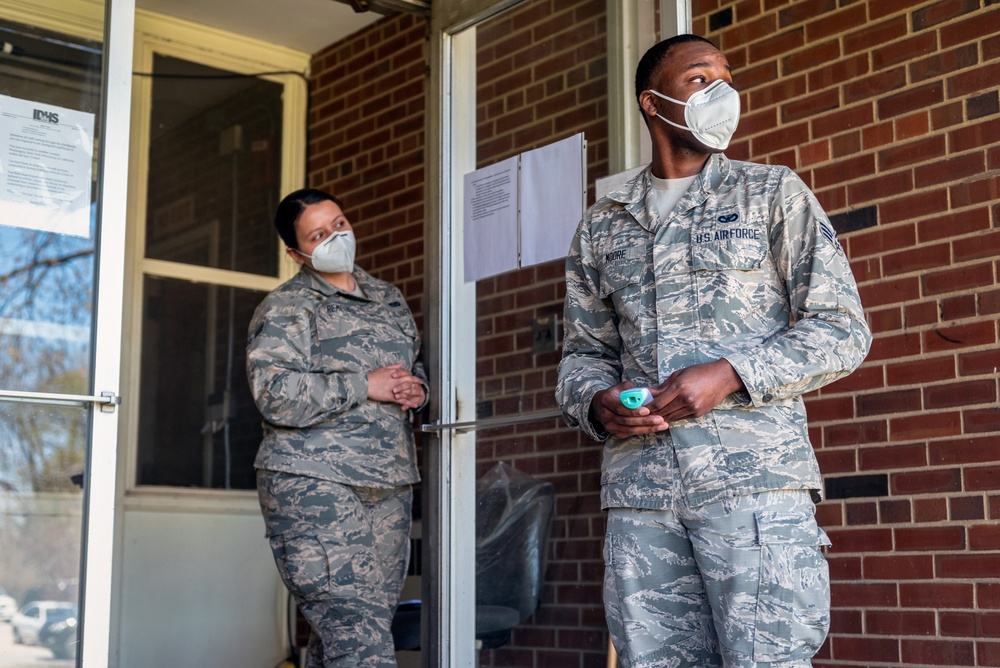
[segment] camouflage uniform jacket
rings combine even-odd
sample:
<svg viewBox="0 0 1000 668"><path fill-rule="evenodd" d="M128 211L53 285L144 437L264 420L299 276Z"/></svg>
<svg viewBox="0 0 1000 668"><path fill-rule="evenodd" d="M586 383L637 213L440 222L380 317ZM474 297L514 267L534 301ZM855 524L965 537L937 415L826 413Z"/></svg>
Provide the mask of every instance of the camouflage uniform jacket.
<svg viewBox="0 0 1000 668"><path fill-rule="evenodd" d="M417 482L418 478L409 412L396 403L368 400L367 374L372 370L400 362L415 375L426 381L423 365L417 360L420 342L415 322L401 292L389 283L376 279L356 266L353 275L366 297L357 297L337 289L308 267L270 293L258 306L250 324L247 351L247 372L251 390L263 418L264 436L255 461L256 468L314 477L352 485L385 488Z"/></svg>
<svg viewBox="0 0 1000 668"><path fill-rule="evenodd" d="M694 507L758 491L795 488L810 489L818 499L822 478L808 437L803 394L849 374L862 362L872 342L850 267L825 213L804 183L789 168L732 161L716 153L664 221L646 202L651 190L648 168L585 212L566 261L565 339L556 392L567 422L605 443L602 468L602 506L669 509L669 490L674 477L671 448L676 451L682 494ZM590 421L589 409L595 393L628 379L638 386L657 386L676 370L724 358L731 363L747 388L731 395L705 416L674 421L667 432L615 439Z"/></svg>

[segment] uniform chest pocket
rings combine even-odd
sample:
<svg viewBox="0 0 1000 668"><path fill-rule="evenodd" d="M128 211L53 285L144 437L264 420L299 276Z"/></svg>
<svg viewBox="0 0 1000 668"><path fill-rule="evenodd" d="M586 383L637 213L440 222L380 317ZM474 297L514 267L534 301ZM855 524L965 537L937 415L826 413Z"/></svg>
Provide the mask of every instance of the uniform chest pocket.
<svg viewBox="0 0 1000 668"><path fill-rule="evenodd" d="M602 299L631 286L637 288L641 285L646 265L640 259L631 259L626 261L607 264L601 268L601 279L599 295Z"/></svg>
<svg viewBox="0 0 1000 668"><path fill-rule="evenodd" d="M727 270L746 271L760 270L767 256L767 240L766 229L760 226L738 222L734 224L727 224L716 221L716 225L692 233L692 270L697 271L723 271Z"/></svg>

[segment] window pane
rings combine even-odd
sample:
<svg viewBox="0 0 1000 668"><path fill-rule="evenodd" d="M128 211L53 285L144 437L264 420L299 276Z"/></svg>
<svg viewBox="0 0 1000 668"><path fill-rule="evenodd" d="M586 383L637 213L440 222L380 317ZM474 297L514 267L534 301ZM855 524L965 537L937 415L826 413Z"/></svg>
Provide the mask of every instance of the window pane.
<svg viewBox="0 0 1000 668"><path fill-rule="evenodd" d="M279 199L282 122L282 85L250 76L244 76L171 57L154 55L146 237L146 257L156 259L272 276L278 276L278 241L271 219Z"/></svg>
<svg viewBox="0 0 1000 668"><path fill-rule="evenodd" d="M261 418L251 398L245 376L245 346L247 327L253 311L264 296L261 292L168 279L147 277L144 282L144 293L137 484L253 490L255 483L253 462L261 437Z"/></svg>

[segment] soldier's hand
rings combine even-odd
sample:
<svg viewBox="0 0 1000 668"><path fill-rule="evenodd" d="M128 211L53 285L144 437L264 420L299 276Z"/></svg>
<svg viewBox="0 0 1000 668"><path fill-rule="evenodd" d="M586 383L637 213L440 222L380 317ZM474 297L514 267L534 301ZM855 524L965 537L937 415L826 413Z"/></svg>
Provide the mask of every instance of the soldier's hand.
<svg viewBox="0 0 1000 668"><path fill-rule="evenodd" d="M368 374L368 398L377 401L397 403L407 408L415 408L423 402L424 392L419 378L403 368L401 362L374 370Z"/></svg>
<svg viewBox="0 0 1000 668"><path fill-rule="evenodd" d="M662 416L651 413L649 406L644 406L634 409L628 409L620 402L620 395L623 390L634 388L634 384L627 381L598 392L593 398L590 411L592 419L603 426L604 430L618 438L639 434L646 434L661 431L668 429L668 423ZM655 391L651 387L651 391L655 395Z"/></svg>
<svg viewBox="0 0 1000 668"><path fill-rule="evenodd" d="M714 362L694 365L674 372L666 381L653 391L654 401L647 406L653 414L658 415L668 422L689 417L701 417L717 406L730 394L744 387L741 379L727 360L721 359Z"/></svg>

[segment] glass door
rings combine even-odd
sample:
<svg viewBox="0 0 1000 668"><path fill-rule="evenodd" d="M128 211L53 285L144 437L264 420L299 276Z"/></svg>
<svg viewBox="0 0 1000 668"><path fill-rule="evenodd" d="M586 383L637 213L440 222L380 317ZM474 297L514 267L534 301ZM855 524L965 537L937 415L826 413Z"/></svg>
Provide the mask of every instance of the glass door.
<svg viewBox="0 0 1000 668"><path fill-rule="evenodd" d="M128 132L128 69L134 4L114 0L116 22L110 32L104 25L112 3L91 3L72 17L56 3L1 0L0 5L0 243L0 621L0 666L107 665L110 582L120 346L121 286L125 199L124 179L102 174L108 159L122 159ZM115 120L118 107L125 110L124 121Z"/></svg>

